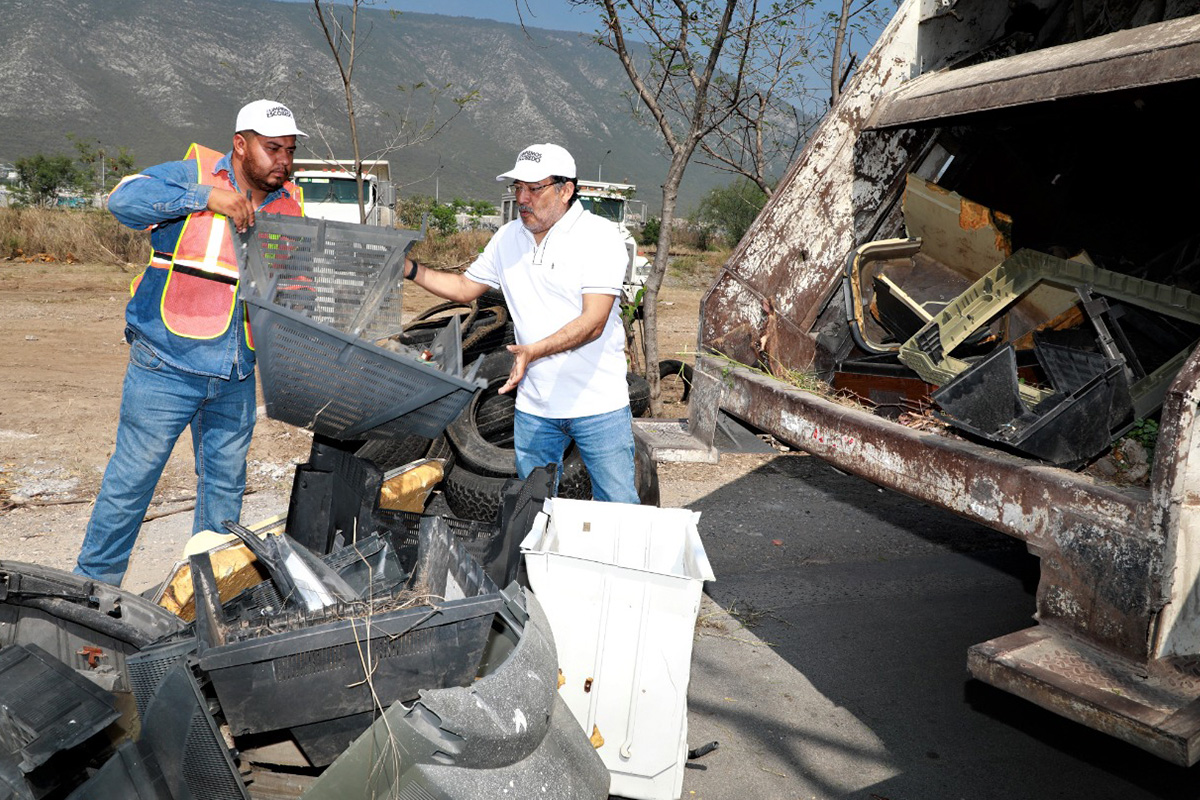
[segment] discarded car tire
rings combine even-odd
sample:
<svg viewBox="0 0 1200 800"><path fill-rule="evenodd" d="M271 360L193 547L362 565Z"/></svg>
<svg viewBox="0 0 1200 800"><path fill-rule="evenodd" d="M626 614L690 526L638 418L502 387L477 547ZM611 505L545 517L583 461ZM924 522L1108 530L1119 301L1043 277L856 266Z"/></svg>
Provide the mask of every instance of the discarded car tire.
<svg viewBox="0 0 1200 800"><path fill-rule="evenodd" d="M666 359L659 362L659 373L660 381L666 379L677 380L681 384L679 400L683 402L688 401L693 380L693 368L690 364L674 359Z"/></svg>
<svg viewBox="0 0 1200 800"><path fill-rule="evenodd" d="M506 370L503 375L491 377L486 388L476 394L466 408L447 428L447 434L453 443L461 464L482 475L497 477L515 477L517 473L514 452L512 448L513 402L497 392L507 379ZM641 417L649 408L649 385L645 378L628 372L627 381L629 387L631 414Z"/></svg>
<svg viewBox="0 0 1200 800"><path fill-rule="evenodd" d="M443 493L446 501L454 515L461 519L475 520L489 522L496 520L499 512L503 488L509 478L480 475L467 469L459 462L443 479Z"/></svg>
<svg viewBox="0 0 1200 800"><path fill-rule="evenodd" d="M635 438L635 488L642 505L658 506L660 502L660 488L656 464L653 459L648 448ZM592 499L592 485L586 468L569 472L565 471L558 488L558 496L570 499Z"/></svg>
<svg viewBox="0 0 1200 800"><path fill-rule="evenodd" d="M443 493L447 504L456 517L489 522L496 520L501 507L504 486L511 477L481 475L466 468L459 462L451 467L443 480ZM577 450L572 445L567 452L556 495L571 499L592 500L592 486L589 475ZM657 506L660 501L660 490L656 465L647 447L635 438L635 485L641 504Z"/></svg>
<svg viewBox="0 0 1200 800"><path fill-rule="evenodd" d="M494 444L485 438L479 427L480 406L488 399L498 397L497 391L508 379L504 376L490 378L487 386L473 397L467 406L447 428L446 433L453 444L460 464L481 475L496 477L515 477L517 473L514 450ZM488 419L489 429L494 431L496 424L495 419ZM512 427L512 416L507 423L510 431Z"/></svg>
<svg viewBox="0 0 1200 800"><path fill-rule="evenodd" d="M650 387L648 381L642 376L632 372L628 372L626 377L627 381L631 414L635 417L644 417L650 412Z"/></svg>
<svg viewBox="0 0 1200 800"><path fill-rule="evenodd" d="M386 471L409 463L426 456L434 440L419 436L411 435L395 439L379 439L369 440L355 451L355 456L369 460L381 470Z"/></svg>
<svg viewBox="0 0 1200 800"><path fill-rule="evenodd" d="M443 492L446 502L456 517L488 522L495 521L501 507L504 486L508 480L516 480L515 476L482 475L468 468L459 458L443 479ZM591 499L591 484L581 457L572 446L564 459L563 475L559 483L558 495L575 499Z"/></svg>
<svg viewBox="0 0 1200 800"><path fill-rule="evenodd" d="M511 448L513 441L513 420L515 408L515 398L510 393L490 395L481 400L475 418L477 428L485 440L503 447Z"/></svg>

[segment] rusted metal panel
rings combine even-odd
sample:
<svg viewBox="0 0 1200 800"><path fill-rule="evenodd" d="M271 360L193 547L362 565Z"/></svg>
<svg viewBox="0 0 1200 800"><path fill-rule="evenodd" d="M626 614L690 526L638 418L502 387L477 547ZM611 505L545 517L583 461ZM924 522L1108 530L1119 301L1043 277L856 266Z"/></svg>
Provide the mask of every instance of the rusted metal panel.
<svg viewBox="0 0 1200 800"><path fill-rule="evenodd" d="M1042 707L1148 751L1164 759L1183 766L1194 764L1200 756L1200 712L1197 699L1200 695L1200 685L1192 676L1161 665L1149 671L1142 665L1118 659L1043 625L973 646L968 652L968 668L973 677L1027 699Z"/></svg>
<svg viewBox="0 0 1200 800"><path fill-rule="evenodd" d="M1153 525L1165 532L1166 541L1163 554L1164 572L1172 578L1165 588L1165 606L1154 635L1157 656L1194 656L1200 653L1200 431L1198 413L1200 402L1200 348L1191 355L1168 390L1160 417L1159 435L1155 452L1154 479Z"/></svg>
<svg viewBox="0 0 1200 800"><path fill-rule="evenodd" d="M925 74L882 100L867 127L882 128L911 125L976 112L1056 100L1072 97L1200 78L1200 17L1184 17L955 70Z"/></svg>
<svg viewBox="0 0 1200 800"><path fill-rule="evenodd" d="M1069 470L1050 467L956 438L914 430L870 413L793 387L759 373L702 356L694 372L721 386L720 406L736 416L848 472L951 511L1025 541L1043 560L1043 580L1039 590L1039 618L1073 628L1099 645L1134 659L1147 659L1155 617L1162 605L1162 530L1152 526L1151 493L1144 489L1111 487Z"/></svg>
<svg viewBox="0 0 1200 800"><path fill-rule="evenodd" d="M1068 470L1049 467L963 440L914 430L870 413L791 386L757 372L708 357L700 357L695 370L722 387L720 406L734 415L776 435L789 444L820 457L839 468L952 511L1029 542L1031 546L1054 549L1054 533L1063 507L1070 506L1092 524L1134 536L1145 536L1150 493L1144 489L1110 487Z"/></svg>
<svg viewBox="0 0 1200 800"><path fill-rule="evenodd" d="M819 312L822 301L839 280L844 257L853 246L855 214L865 208L882 207L912 153L907 148L911 135L877 137L880 154L870 159L876 174L856 177L854 171L860 131L878 98L912 76L916 40L917 4L905 3L859 70L856 78L787 174L706 295L701 307L700 344L744 363L766 362L794 368L806 366L814 359L815 343L805 334Z"/></svg>
<svg viewBox="0 0 1200 800"><path fill-rule="evenodd" d="M1037 618L1042 622L1070 629L1074 634L1133 659L1144 661L1151 657L1151 634L1161 602L1163 540L1154 529L1132 533L1097 524L1087 517L1087 509L1075 514L1078 505L1060 507L1052 517L1055 521L1052 546L1040 548L1041 574L1037 595Z"/></svg>

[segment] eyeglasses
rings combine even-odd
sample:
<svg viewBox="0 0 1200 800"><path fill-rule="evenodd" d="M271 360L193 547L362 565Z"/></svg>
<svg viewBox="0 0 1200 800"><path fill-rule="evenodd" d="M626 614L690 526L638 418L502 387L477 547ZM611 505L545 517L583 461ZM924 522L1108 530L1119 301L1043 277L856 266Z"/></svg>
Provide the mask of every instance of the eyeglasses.
<svg viewBox="0 0 1200 800"><path fill-rule="evenodd" d="M508 188L514 195L523 190L527 191L532 195L536 195L543 190L553 185L562 183L562 181L553 180L544 184L531 186L523 183L513 183Z"/></svg>

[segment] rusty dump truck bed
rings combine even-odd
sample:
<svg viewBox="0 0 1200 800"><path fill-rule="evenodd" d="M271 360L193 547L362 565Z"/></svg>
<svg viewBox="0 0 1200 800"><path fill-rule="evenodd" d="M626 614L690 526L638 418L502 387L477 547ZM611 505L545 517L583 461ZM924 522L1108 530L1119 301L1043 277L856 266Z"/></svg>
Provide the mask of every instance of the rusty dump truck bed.
<svg viewBox="0 0 1200 800"><path fill-rule="evenodd" d="M698 357L686 431L695 445L659 441L661 453L703 458L722 411L853 473L1022 539L1042 562L1035 627L971 647L967 664L975 677L1184 766L1200 759L1200 513L1200 438L1196 415L1200 372L1190 294L1200 283L1194 192L1200 167L1179 115L1200 95L1200 3L1126 3L906 1L715 281L701 307ZM943 238L937 262L954 268L994 246L993 267L1021 251L1088 265L1080 275L1137 278L1140 289L1108 300L1091 281L1059 283L1060 296L1034 310L969 321L976 351L955 362L958 377L991 348L1013 344L1017 362L1050 339L1076 347L1083 332L1115 332L1097 352L1117 386L1093 415L1103 446L1146 418L1159 424L1148 482L1123 486L1077 470L1099 454L1085 448L1059 463L1006 444L1006 420L988 437L940 409L953 434L902 424L903 416L794 387L786 376L804 372L836 385L857 364L888 364L848 383L858 387L906 385L908 409L927 416L940 410L929 396L939 383L908 368L917 346L934 361L945 358L936 336L962 321L944 297L924 304L906 295L948 285L908 257L893 279L852 285L856 250L869 242ZM1061 387L1038 388L1023 365L1011 385L1017 416L1032 420L1045 411L1033 407ZM913 235L918 193L952 209L954 223ZM880 345L879 310L887 301L923 332ZM1180 352L1138 364L1136 335ZM1145 311L1145 286L1179 299ZM1094 423L1077 418L1058 433L1069 438ZM973 285L985 301L994 284Z"/></svg>

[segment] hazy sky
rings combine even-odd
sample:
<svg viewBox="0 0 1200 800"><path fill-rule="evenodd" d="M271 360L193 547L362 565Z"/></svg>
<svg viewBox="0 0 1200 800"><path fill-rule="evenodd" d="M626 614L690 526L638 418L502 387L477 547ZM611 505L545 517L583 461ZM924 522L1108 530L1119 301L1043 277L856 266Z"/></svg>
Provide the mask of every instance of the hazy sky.
<svg viewBox="0 0 1200 800"><path fill-rule="evenodd" d="M568 0L436 0L369 0L369 7L376 10L387 9L410 12L489 19L515 24L523 22L527 27L591 33L598 28L599 13L596 9L579 8ZM855 31L849 32L847 48L862 60L882 27L882 23L868 25L865 34ZM811 23L841 10L841 0L814 0L813 7L804 14ZM853 9L857 11L866 6L873 6L883 17L883 23L893 12L900 0L857 0ZM811 86L823 85L824 79L808 68L803 82ZM287 2L306 2L311 4L312 0L283 0ZM349 0L334 0L340 4L346 4Z"/></svg>
<svg viewBox="0 0 1200 800"><path fill-rule="evenodd" d="M433 3L428 0L378 0L369 6L374 9L386 9L453 16L483 18L518 24L523 16L526 26L546 29L590 32L595 29L596 13L577 10L568 0L442 0ZM284 0L288 2L311 2L311 0ZM518 16L518 3L522 17Z"/></svg>

